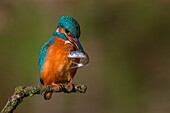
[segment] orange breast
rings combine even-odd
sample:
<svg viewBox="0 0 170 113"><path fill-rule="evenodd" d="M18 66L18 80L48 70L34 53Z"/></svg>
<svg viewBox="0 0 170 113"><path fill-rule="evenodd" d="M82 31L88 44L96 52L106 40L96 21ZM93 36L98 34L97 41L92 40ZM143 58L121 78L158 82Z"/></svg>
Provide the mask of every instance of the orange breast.
<svg viewBox="0 0 170 113"><path fill-rule="evenodd" d="M79 60L77 59L69 59L67 56L70 52L74 50L71 44L70 43L66 43L63 39L59 38L55 38L55 40L53 44L49 46L48 50L47 51L47 55L43 66L42 73L41 75L44 83L44 85L50 85L52 83L64 83L72 81L73 78L77 70L77 68L73 69L70 69L70 68L72 64L72 60L79 62Z"/></svg>

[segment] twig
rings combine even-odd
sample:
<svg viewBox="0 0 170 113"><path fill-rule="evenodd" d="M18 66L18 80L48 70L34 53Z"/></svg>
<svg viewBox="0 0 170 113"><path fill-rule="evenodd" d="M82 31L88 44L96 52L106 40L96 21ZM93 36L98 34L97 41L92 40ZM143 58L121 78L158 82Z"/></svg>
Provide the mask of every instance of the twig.
<svg viewBox="0 0 170 113"><path fill-rule="evenodd" d="M68 84L60 84L61 88L59 90L57 87L53 87L49 85L49 86L36 85L26 86L20 86L16 87L14 93L8 100L5 106L2 110L1 113L13 113L13 112L16 108L23 100L26 97L31 96L29 97L36 95L34 94L39 94L43 95L47 92L53 92L57 93L61 92L68 93L85 93L87 88L87 86L79 84L77 85L74 84L72 90Z"/></svg>

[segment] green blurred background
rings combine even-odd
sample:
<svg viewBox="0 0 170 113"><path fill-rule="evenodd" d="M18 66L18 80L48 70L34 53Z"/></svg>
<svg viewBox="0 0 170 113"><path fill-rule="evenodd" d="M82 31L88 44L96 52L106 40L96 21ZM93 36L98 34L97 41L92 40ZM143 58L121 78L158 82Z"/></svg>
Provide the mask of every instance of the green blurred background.
<svg viewBox="0 0 170 113"><path fill-rule="evenodd" d="M82 33L80 39L81 42L90 57L91 62L89 66L79 70L73 82L85 84L89 87L85 94L54 94L51 100L45 101L42 96L37 95L33 97L24 99L23 103L18 106L15 113L89 113L170 113L170 2L167 0L154 0L150 1L142 0L103 0L86 0L82 1L74 0L75 1L67 0L0 0L0 81L0 109L2 109L13 92L15 87L19 85L30 85L39 83L38 55L40 48L52 35L56 28L58 19L62 15L70 15L77 19L81 26Z"/></svg>

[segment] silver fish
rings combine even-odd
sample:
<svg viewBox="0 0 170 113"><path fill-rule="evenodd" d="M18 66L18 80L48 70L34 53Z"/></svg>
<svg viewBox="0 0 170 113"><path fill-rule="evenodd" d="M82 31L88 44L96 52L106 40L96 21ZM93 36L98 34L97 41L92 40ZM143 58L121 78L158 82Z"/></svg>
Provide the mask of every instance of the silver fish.
<svg viewBox="0 0 170 113"><path fill-rule="evenodd" d="M73 66L70 68L77 68L87 66L89 63L89 58L88 54L84 53L86 52L80 51L74 51L70 53L67 55L69 58L79 58L80 60L80 62L79 63L72 61Z"/></svg>
<svg viewBox="0 0 170 113"><path fill-rule="evenodd" d="M85 53L81 51L74 51L70 53L67 55L67 57L72 58L87 58L87 57L86 53Z"/></svg>

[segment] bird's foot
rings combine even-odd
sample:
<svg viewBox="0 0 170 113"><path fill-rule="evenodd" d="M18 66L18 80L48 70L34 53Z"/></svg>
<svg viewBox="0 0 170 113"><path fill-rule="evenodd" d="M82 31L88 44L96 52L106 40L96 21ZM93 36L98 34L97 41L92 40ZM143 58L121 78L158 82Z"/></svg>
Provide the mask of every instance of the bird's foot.
<svg viewBox="0 0 170 113"><path fill-rule="evenodd" d="M65 84L66 93L67 91L68 93L72 91L74 88L74 84L73 84L69 82Z"/></svg>
<svg viewBox="0 0 170 113"><path fill-rule="evenodd" d="M70 91L73 90L74 84L71 82L68 83L68 84L70 88Z"/></svg>
<svg viewBox="0 0 170 113"><path fill-rule="evenodd" d="M61 85L60 84L52 83L51 85L54 87L56 87L60 90L61 89Z"/></svg>

